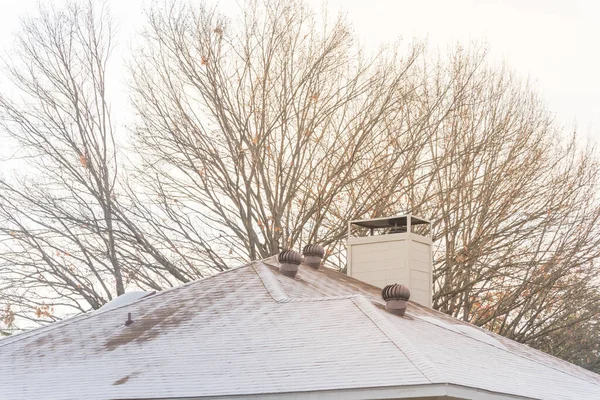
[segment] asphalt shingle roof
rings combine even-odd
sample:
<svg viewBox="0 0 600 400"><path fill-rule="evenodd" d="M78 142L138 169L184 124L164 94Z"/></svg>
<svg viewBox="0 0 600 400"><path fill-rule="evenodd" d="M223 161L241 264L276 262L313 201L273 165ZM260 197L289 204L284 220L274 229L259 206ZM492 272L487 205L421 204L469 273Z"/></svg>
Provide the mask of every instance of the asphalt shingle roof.
<svg viewBox="0 0 600 400"><path fill-rule="evenodd" d="M365 388L421 387L429 385L456 385L507 398L600 400L600 376L411 302L404 318L391 314L384 309L379 289L330 270L315 270L302 265L295 280L281 275L274 260L268 259L147 297L117 308L83 315L22 334L0 340L0 399L14 400L29 399L59 400L74 399L158 399L313 392ZM125 327L128 312L132 314L133 324Z"/></svg>

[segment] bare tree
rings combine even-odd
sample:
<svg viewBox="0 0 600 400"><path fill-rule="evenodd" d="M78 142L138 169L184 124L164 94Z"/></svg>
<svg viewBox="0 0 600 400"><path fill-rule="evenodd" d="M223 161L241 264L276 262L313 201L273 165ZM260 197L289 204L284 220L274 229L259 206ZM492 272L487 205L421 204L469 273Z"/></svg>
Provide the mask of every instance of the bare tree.
<svg viewBox="0 0 600 400"><path fill-rule="evenodd" d="M0 244L0 288L5 326L14 323L15 317L36 322L51 321L70 313L98 308L115 296L123 294L128 286L157 289L194 278L199 274L187 274L177 268L154 239L144 233L143 223L134 222L127 210L131 201L121 183L126 181L118 160L116 128L111 116L107 79L114 32L106 6L72 3L62 9L41 8L39 15L23 20L23 31L17 37L17 46L5 68L11 83L0 97L0 116L5 134L19 149L8 166L23 165L23 174L7 174L0 178L0 231L3 235Z"/></svg>
<svg viewBox="0 0 600 400"><path fill-rule="evenodd" d="M328 247L329 265L343 269L346 220L410 212L432 218L435 244L434 308L593 369L599 367L597 322L600 311L598 258L600 249L598 161L591 146L586 149L575 134L567 137L529 87L504 68L490 67L482 49L457 49L450 58L433 61L420 45L392 45L371 55L364 54L344 19L319 18L299 1L259 0L247 3L233 22L203 5L174 2L150 10L144 39L131 64L131 97L136 112L133 151L127 153L132 169L125 170L110 110L106 79L113 31L105 8L73 5L62 11L42 10L40 17L26 20L8 73L18 95L0 95L0 114L5 131L16 144L30 174L0 178L0 319L8 327L21 317L38 323L55 319L66 313L97 308L129 287L159 289L204 276L248 260L266 257L287 248L318 241Z"/></svg>
<svg viewBox="0 0 600 400"><path fill-rule="evenodd" d="M340 18L332 24L320 20L300 3L285 1L256 2L246 5L239 20L233 25L210 8L177 5L151 11L145 45L135 59L133 74L134 103L139 114L137 133L139 153L144 155L145 186L160 200L152 205L159 208L169 227L160 231L191 245L200 244L220 265L230 259L249 260L268 256L286 248L317 240L333 247L339 244L345 232L342 221L372 214L383 204L396 204L403 189L400 183L417 162L411 151L424 145L426 138L421 127L427 124L429 116L405 106L415 90L409 79L421 47L414 47L402 58L393 47L373 57L366 57L355 44L348 25ZM210 234L210 245L197 239Z"/></svg>
<svg viewBox="0 0 600 400"><path fill-rule="evenodd" d="M124 293L124 273L117 253L114 220L114 192L117 169L114 129L106 96L106 70L111 47L112 27L105 13L71 4L66 10L40 9L40 16L24 20L22 33L17 37L18 47L7 68L20 98L0 96L0 108L5 132L21 146L18 156L35 161L27 166L37 169L35 178L10 179L5 176L0 182L0 212L3 220L2 229L9 236L1 256L4 268L10 268L10 272L3 275L3 292L10 304L26 297L36 311L45 306L44 298L49 297L54 305L70 304L85 312L87 304L98 307L113 295ZM36 314L37 319L54 318L48 309ZM80 304L79 298L85 299L85 304ZM39 294L39 289L48 293Z"/></svg>
<svg viewBox="0 0 600 400"><path fill-rule="evenodd" d="M593 147L583 149L576 137L566 137L529 87L521 83L508 71L486 66L484 54L470 53L459 49L448 63L436 68L437 74L428 83L430 93L451 83L450 95L454 107L440 109L445 115L441 124L431 132L429 145L423 155L426 168L416 172L426 178L423 185L414 186L410 199L413 209L432 216L436 241L434 307L469 322L487 327L503 335L567 358L566 347L573 346L573 330L594 326L600 312L600 273L596 265L600 250L600 204L598 200L598 163Z"/></svg>
<svg viewBox="0 0 600 400"><path fill-rule="evenodd" d="M339 254L333 259L343 263L344 220L409 211L433 218L437 245L434 306L439 310L559 355L569 344L551 347L547 338L561 339L575 326L584 326L598 317L598 274L594 268L599 249L597 160L591 151L581 151L576 137L566 138L530 88L516 80L508 70L487 67L485 52L458 49L450 59L433 63L416 47L402 62L393 49L368 59L354 45L343 20L329 26L297 3L272 1L252 3L234 25L210 9L176 5L151 12L146 43L134 67L134 102L140 116L136 137L149 179L145 186L160 199L160 216L170 228L160 232L183 242L212 234L210 250L221 263L258 258L317 239Z"/></svg>

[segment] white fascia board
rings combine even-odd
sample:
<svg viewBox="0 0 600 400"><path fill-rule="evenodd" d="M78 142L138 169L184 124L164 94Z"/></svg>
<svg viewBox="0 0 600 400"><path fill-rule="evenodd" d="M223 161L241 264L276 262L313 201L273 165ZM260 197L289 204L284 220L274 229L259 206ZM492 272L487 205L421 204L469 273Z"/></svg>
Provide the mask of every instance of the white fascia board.
<svg viewBox="0 0 600 400"><path fill-rule="evenodd" d="M440 398L474 400L539 400L532 398L494 392L464 386L449 384L429 384L421 385L377 388L367 388L296 392L244 395L195 397L175 398L149 398L136 400L230 400L253 399L280 400L286 399L301 400L352 400L375 399L382 400L403 399Z"/></svg>

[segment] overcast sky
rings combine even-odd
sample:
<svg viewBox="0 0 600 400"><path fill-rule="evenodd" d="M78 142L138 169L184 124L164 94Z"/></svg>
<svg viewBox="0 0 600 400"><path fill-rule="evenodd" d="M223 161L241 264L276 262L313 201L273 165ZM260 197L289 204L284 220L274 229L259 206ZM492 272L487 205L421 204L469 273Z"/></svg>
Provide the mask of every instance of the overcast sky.
<svg viewBox="0 0 600 400"><path fill-rule="evenodd" d="M397 0L328 0L328 7L332 12L344 11L355 27L357 34L366 46L375 46L401 37L407 40L426 38L431 47L444 51L457 42L466 45L474 42L487 44L493 59L505 63L524 78L531 79L560 123L571 128L576 121L581 132L600 141L600 50L598 43L600 36L600 2L593 0L578 1L568 0ZM126 60L129 41L142 24L144 6L148 4L147 0L107 0L119 26L118 56ZM35 9L38 0L0 0L0 46L6 48L11 45L13 32L18 28L19 16ZM222 7L230 9L235 0L221 0ZM321 8L322 0L307 0L315 8Z"/></svg>

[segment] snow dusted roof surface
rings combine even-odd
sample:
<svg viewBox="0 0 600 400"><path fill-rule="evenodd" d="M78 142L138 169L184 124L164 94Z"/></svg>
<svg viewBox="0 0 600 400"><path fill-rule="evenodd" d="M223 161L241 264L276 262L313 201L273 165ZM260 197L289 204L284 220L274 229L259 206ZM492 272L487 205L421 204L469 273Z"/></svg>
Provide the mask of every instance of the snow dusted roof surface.
<svg viewBox="0 0 600 400"><path fill-rule="evenodd" d="M0 341L0 399L32 399L56 400L75 399L169 399L260 395L285 396L318 393L317 398L336 393L341 398L371 398L404 397L450 393L432 390L471 390L469 398L556 399L600 400L600 376L411 302L404 318L385 312L379 289L330 270L314 270L302 264L296 280L280 275L272 258L163 292L105 311L83 315ZM128 312L132 314L133 324L124 327Z"/></svg>
<svg viewBox="0 0 600 400"><path fill-rule="evenodd" d="M121 295L107 303L98 309L98 311L105 311L124 306L129 304L144 297L151 295L155 293L154 291L131 291L133 292L128 292Z"/></svg>

